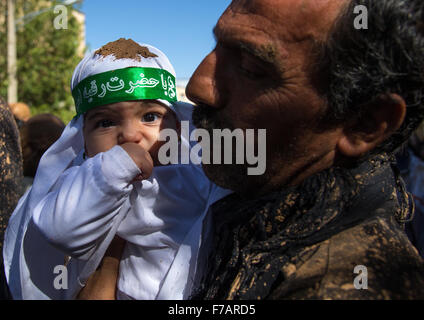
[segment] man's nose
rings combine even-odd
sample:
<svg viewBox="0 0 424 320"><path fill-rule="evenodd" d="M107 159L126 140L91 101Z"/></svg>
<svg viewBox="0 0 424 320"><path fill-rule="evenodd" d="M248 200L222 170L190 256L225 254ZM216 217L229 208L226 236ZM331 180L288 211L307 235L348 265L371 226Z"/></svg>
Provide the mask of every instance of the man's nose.
<svg viewBox="0 0 424 320"><path fill-rule="evenodd" d="M214 107L218 107L218 92L216 86L216 65L217 59L215 51L212 51L209 55L205 57L193 74L186 88L186 96L197 105L205 104Z"/></svg>
<svg viewBox="0 0 424 320"><path fill-rule="evenodd" d="M118 137L118 144L122 144L130 142L135 143L139 143L142 139L142 133L139 127L133 122L127 122L122 126Z"/></svg>

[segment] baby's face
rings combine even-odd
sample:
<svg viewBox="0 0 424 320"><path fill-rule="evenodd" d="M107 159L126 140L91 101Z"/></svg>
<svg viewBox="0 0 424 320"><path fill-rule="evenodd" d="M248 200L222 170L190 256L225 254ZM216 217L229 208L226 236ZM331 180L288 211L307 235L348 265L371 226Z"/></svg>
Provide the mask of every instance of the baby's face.
<svg viewBox="0 0 424 320"><path fill-rule="evenodd" d="M166 142L158 140L161 129L171 128L177 131L179 127L174 113L169 109L157 101L151 100L143 100L141 101L129 101L116 103L94 108L85 114L83 134L85 142L85 151L88 157L92 157L101 152L105 152L116 145L121 145L128 142L136 143L149 152L156 164L157 162L157 156L159 148Z"/></svg>

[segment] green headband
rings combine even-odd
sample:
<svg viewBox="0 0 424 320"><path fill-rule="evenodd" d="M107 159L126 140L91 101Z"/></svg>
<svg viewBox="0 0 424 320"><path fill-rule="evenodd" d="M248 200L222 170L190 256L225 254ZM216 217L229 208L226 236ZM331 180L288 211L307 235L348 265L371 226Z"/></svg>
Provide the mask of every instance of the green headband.
<svg viewBox="0 0 424 320"><path fill-rule="evenodd" d="M72 91L72 93L75 103L77 115L82 114L91 109L98 106L125 101L151 99L162 99L171 102L177 102L176 87L176 81L174 76L164 69L152 68L130 67L129 68L119 69L97 74L86 78L79 83Z"/></svg>

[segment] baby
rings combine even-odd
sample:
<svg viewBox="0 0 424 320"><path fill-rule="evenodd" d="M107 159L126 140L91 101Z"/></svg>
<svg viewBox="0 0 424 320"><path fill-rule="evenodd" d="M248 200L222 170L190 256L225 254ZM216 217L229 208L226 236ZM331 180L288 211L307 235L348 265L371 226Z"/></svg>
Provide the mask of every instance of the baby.
<svg viewBox="0 0 424 320"><path fill-rule="evenodd" d="M74 298L98 266L107 248L116 234L127 241L120 263L117 293L117 299L183 299L188 297L196 269L203 219L211 204L230 193L216 186L207 179L199 165L162 165L158 150L165 142L160 140L160 131L164 129L180 130L179 120L191 120L191 105L176 102L175 71L167 58L160 50L148 45L141 45L129 40L120 39L104 46L81 61L74 72L71 87L76 105L77 115L66 128L62 136L43 156L31 191L24 196L14 213L9 224L5 254L6 273L12 293L17 298ZM66 265L71 288L59 296L45 284L50 275L42 274L41 268L48 274L60 255L73 257ZM28 265L20 265L18 274L13 276L12 265L17 256ZM34 251L42 249L46 259L34 263ZM189 142L184 136L179 143L189 147ZM22 277L30 277L30 284L23 284Z"/></svg>

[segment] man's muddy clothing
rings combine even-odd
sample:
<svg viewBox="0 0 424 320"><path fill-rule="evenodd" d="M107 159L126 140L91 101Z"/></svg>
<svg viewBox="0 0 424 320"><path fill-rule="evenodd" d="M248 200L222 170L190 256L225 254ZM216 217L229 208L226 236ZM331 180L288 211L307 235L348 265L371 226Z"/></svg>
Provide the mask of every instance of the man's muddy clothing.
<svg viewBox="0 0 424 320"><path fill-rule="evenodd" d="M22 157L19 139L19 134L17 126L11 111L9 107L0 96L0 254L3 250L4 233L6 229L8 221L21 195L23 174L22 167ZM4 276L3 265L3 256L1 253L0 264L0 299L10 298L6 283Z"/></svg>
<svg viewBox="0 0 424 320"><path fill-rule="evenodd" d="M23 174L22 169L22 157L19 139L19 132L11 110L2 98L0 96L0 250L2 250L5 229L6 229L8 220L18 202L21 195Z"/></svg>
<svg viewBox="0 0 424 320"><path fill-rule="evenodd" d="M215 204L212 217L214 230L206 243L212 244L208 270L200 281L201 285L193 299L409 299L424 298L424 262L409 241L403 230L403 222L410 210L410 198L387 156L380 155L352 169L331 168L306 179L301 185L270 194L258 199L246 201L234 195L228 197ZM367 270L367 284L364 280L364 269L354 271L356 266L365 266ZM356 289L364 286L368 289Z"/></svg>

